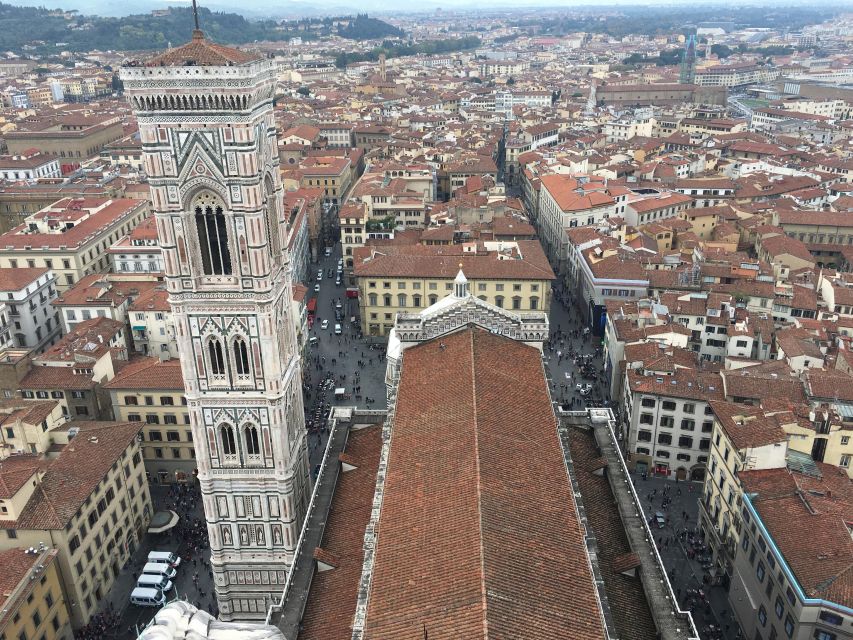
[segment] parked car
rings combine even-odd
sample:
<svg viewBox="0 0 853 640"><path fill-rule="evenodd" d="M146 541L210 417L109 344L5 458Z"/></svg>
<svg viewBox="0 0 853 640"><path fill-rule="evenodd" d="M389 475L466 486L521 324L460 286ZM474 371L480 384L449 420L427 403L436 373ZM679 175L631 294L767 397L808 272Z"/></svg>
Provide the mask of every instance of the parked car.
<svg viewBox="0 0 853 640"><path fill-rule="evenodd" d="M342 329L341 324L337 323L336 323L334 328L334 332L336 335L340 335L342 333Z"/></svg>
<svg viewBox="0 0 853 640"><path fill-rule="evenodd" d="M325 330L328 329L329 323L328 319L323 319L321 323L321 329Z"/></svg>
<svg viewBox="0 0 853 640"><path fill-rule="evenodd" d="M316 285L315 283L314 290L317 293L321 292L320 291L320 285L318 282Z"/></svg>

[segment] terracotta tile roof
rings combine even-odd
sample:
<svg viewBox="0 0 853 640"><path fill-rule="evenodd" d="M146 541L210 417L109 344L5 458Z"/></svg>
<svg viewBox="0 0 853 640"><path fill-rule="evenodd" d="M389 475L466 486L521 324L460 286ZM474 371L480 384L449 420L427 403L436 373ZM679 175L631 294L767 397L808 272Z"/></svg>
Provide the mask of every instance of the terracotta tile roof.
<svg viewBox="0 0 853 640"><path fill-rule="evenodd" d="M42 467L44 463L38 456L34 455L25 454L23 455L12 456L0 461L0 499L11 499L32 476L38 470Z"/></svg>
<svg viewBox="0 0 853 640"><path fill-rule="evenodd" d="M671 397L707 401L723 399L723 385L718 373L707 373L685 369L676 369L673 375L662 376L644 375L632 370L627 372L630 389L635 393L651 394L663 397Z"/></svg>
<svg viewBox="0 0 853 640"><path fill-rule="evenodd" d="M603 189L603 185L592 183L581 185L576 179L560 174L552 174L541 177L542 185L551 195L562 211L583 211L598 207L613 205L616 201Z"/></svg>
<svg viewBox="0 0 853 640"><path fill-rule="evenodd" d="M497 251L486 254L463 254L453 247L433 246L399 247L393 253L385 252L382 247L371 254L371 249L356 250L353 272L356 277L388 277L454 278L460 269L460 262L465 275L470 279L521 279L552 280L555 276L538 241L517 240L521 255L518 259L500 259Z"/></svg>
<svg viewBox="0 0 853 640"><path fill-rule="evenodd" d="M739 450L786 442L787 434L779 425L777 421L765 415L765 411L760 408L723 401L714 401L710 404L719 423L735 447Z"/></svg>
<svg viewBox="0 0 853 640"><path fill-rule="evenodd" d="M49 271L47 267L25 268L19 267L17 268L0 268L0 291L7 292L14 292L22 290Z"/></svg>
<svg viewBox="0 0 853 640"><path fill-rule="evenodd" d="M20 382L20 389L25 390L85 390L94 388L95 384L90 375L74 374L72 367L56 366L34 366Z"/></svg>
<svg viewBox="0 0 853 640"><path fill-rule="evenodd" d="M809 369L805 374L805 385L807 394L811 398L830 400L837 400L849 402L853 402L853 376L838 370L831 370Z"/></svg>
<svg viewBox="0 0 853 640"><path fill-rule="evenodd" d="M24 548L14 548L0 552L0 566L4 567L0 575L0 607L4 614L11 603L9 598L20 582L25 580L34 566L40 559L40 554L27 554Z"/></svg>
<svg viewBox="0 0 853 640"><path fill-rule="evenodd" d="M336 561L334 570L315 573L302 619L302 627L298 640L321 640L350 637L364 557L364 531L370 519L382 441L381 424L364 428L351 430L346 445L347 463L357 468L340 473L323 535L321 556L328 559L331 554Z"/></svg>
<svg viewBox="0 0 853 640"><path fill-rule="evenodd" d="M779 398L786 398L793 402L805 402L805 396L802 382L793 376L790 366L784 360L775 360L736 369L722 371L721 374L725 382L726 396L733 399L742 398L760 402L766 399Z"/></svg>
<svg viewBox="0 0 853 640"><path fill-rule="evenodd" d="M385 484L365 626L365 637L421 640L425 634L437 638L506 638L594 640L605 636L573 497L574 489L567 475L540 354L536 349L495 334L470 328L411 348L405 352Z"/></svg>
<svg viewBox="0 0 853 640"><path fill-rule="evenodd" d="M746 493L751 494L751 501L807 597L824 599L848 607L853 606L853 544L847 524L853 520L853 497L850 480L844 470L817 462L820 477L806 475L783 468L755 471L740 471L739 478Z"/></svg>
<svg viewBox="0 0 853 640"><path fill-rule="evenodd" d="M193 30L192 40L186 44L167 51L147 61L144 65L149 67L166 66L230 66L246 64L261 59L260 55L213 43L205 38L202 30Z"/></svg>
<svg viewBox="0 0 853 640"><path fill-rule="evenodd" d="M63 529L125 450L136 438L144 423L94 422L75 422L74 426L80 427L80 431L56 459L51 461L38 487L23 510L16 523L17 529Z"/></svg>
<svg viewBox="0 0 853 640"><path fill-rule="evenodd" d="M623 575L623 571L638 567L639 561L637 554L632 552L606 475L596 475L598 450L592 430L573 429L570 433L569 445L579 489L581 494L588 525L596 538L599 564L604 580L608 603L616 624L617 637L623 640L647 640L656 637L656 629L640 578Z"/></svg>
<svg viewBox="0 0 853 640"><path fill-rule="evenodd" d="M184 390L184 382L179 358L162 361L155 357L139 357L131 360L120 370L112 380L102 386L106 389L125 389Z"/></svg>

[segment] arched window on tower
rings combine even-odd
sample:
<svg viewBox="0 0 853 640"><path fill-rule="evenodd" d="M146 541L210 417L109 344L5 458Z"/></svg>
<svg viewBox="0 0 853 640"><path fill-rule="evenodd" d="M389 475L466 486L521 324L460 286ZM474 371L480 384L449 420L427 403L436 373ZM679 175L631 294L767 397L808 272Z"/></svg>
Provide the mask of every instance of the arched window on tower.
<svg viewBox="0 0 853 640"><path fill-rule="evenodd" d="M220 427L220 433L223 455L228 456L236 456L237 452L234 431L231 425L225 424Z"/></svg>
<svg viewBox="0 0 853 640"><path fill-rule="evenodd" d="M232 344L233 355L236 373L239 375L249 375L250 371L249 358L247 346L245 340L241 337L237 337Z"/></svg>
<svg viewBox="0 0 853 640"><path fill-rule="evenodd" d="M260 446L257 428L253 425L245 426L244 433L244 437L246 452L249 456L260 456Z"/></svg>
<svg viewBox="0 0 853 640"><path fill-rule="evenodd" d="M211 375L225 375L225 365L222 344L218 339L213 338L208 341L208 355L210 370Z"/></svg>
<svg viewBox="0 0 853 640"><path fill-rule="evenodd" d="M222 204L214 195L208 192L204 192L195 199L193 207L198 238L203 274L208 275L230 275L232 271L231 257L229 248L226 218Z"/></svg>
<svg viewBox="0 0 853 640"><path fill-rule="evenodd" d="M268 174L265 178L264 183L266 198L266 206L265 223L269 246L270 255L273 260L277 259L281 251L280 244L280 231L279 227L280 221L280 210L276 200L276 196L272 180Z"/></svg>

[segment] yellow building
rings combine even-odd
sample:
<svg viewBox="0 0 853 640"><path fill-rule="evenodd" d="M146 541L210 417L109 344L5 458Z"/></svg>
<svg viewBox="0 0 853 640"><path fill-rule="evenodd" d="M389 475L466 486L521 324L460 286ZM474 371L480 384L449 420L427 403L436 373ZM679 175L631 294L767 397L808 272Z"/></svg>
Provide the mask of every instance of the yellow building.
<svg viewBox="0 0 853 640"><path fill-rule="evenodd" d="M365 332L375 336L386 335L393 326L396 313L402 311L417 311L432 305L452 292L454 279L461 268L467 278L473 295L496 306L517 312L550 310L551 283L555 276L538 241L481 242L479 251L467 245L443 246L405 245L399 246L383 245L380 252L367 247L356 250L353 271L359 290L361 325Z"/></svg>
<svg viewBox="0 0 853 640"><path fill-rule="evenodd" d="M714 415L709 465L703 495L699 503L700 524L711 548L714 562L719 572L731 573L742 529L741 510L743 490L738 475L739 471L784 468L788 451L786 431L783 427L796 419L790 412L766 413L760 408L722 401L712 401L710 405Z"/></svg>
<svg viewBox="0 0 853 640"><path fill-rule="evenodd" d="M46 640L72 640L73 634L70 624L69 615L58 572L57 550L46 547L39 547L31 552L23 548L15 548L0 552L0 638L11 640L31 639Z"/></svg>
<svg viewBox="0 0 853 640"><path fill-rule="evenodd" d="M100 198L80 199L64 198L27 217L23 223L0 236L0 268L41 267L51 268L56 276L56 289L62 294L87 274L105 272L111 269L109 248L133 229L148 216L148 201L129 199L108 199Z"/></svg>
<svg viewBox="0 0 853 640"><path fill-rule="evenodd" d="M350 159L346 157L327 156L329 157L309 157L304 160L301 167L302 175L300 187L315 187L323 189L324 200L336 204L345 200L352 182L352 169Z"/></svg>
<svg viewBox="0 0 853 640"><path fill-rule="evenodd" d="M51 433L59 456L52 458L24 454L7 458L0 467L0 550L35 547L48 540L56 548L63 593L70 603L71 624L75 629L87 624L145 533L152 514L152 506L138 438L143 425L139 423L95 422L70 422Z"/></svg>
<svg viewBox="0 0 853 640"><path fill-rule="evenodd" d="M142 432L142 449L147 475L151 484L163 484L193 481L197 466L188 410L185 397L182 373L179 359L160 361L156 356L132 359L104 388L110 393L114 416L118 421L145 422Z"/></svg>

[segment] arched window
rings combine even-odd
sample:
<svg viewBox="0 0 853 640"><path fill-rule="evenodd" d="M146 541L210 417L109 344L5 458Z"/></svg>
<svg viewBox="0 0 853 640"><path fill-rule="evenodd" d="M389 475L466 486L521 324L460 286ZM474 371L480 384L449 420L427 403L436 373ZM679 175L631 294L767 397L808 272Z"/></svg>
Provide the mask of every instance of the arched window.
<svg viewBox="0 0 853 640"><path fill-rule="evenodd" d="M232 347L236 373L239 375L249 375L249 359L247 346L244 339L241 337L237 337L233 342Z"/></svg>
<svg viewBox="0 0 853 640"><path fill-rule="evenodd" d="M402 293L397 295L398 301L398 306L401 307L406 307L407 301L407 295Z"/></svg>
<svg viewBox="0 0 853 640"><path fill-rule="evenodd" d="M232 274L232 268L225 214L221 203L210 193L204 192L195 199L194 209L203 273L207 275L228 275Z"/></svg>
<svg viewBox="0 0 853 640"><path fill-rule="evenodd" d="M368 297L368 301L370 306L377 306L378 302L378 297L376 293L370 293Z"/></svg>
<svg viewBox="0 0 853 640"><path fill-rule="evenodd" d="M250 425L244 428L244 433L245 447L248 455L260 455L260 447L257 427Z"/></svg>
<svg viewBox="0 0 853 640"><path fill-rule="evenodd" d="M233 428L229 425L225 424L220 427L220 431L223 453L225 455L236 455L237 451Z"/></svg>
<svg viewBox="0 0 853 640"><path fill-rule="evenodd" d="M504 302L504 297L502 296L496 296L495 301L495 306L502 308L503 308Z"/></svg>
<svg viewBox="0 0 853 640"><path fill-rule="evenodd" d="M218 339L210 339L208 343L208 355L211 374L216 375L225 375L225 366L222 345Z"/></svg>
<svg viewBox="0 0 853 640"><path fill-rule="evenodd" d="M421 297L419 294L415 294L414 296L413 294L413 306L417 308L417 307L421 307Z"/></svg>
<svg viewBox="0 0 853 640"><path fill-rule="evenodd" d="M429 302L430 306L436 304L437 300L437 295L435 294L431 294L429 297Z"/></svg>
<svg viewBox="0 0 853 640"><path fill-rule="evenodd" d="M390 294L385 294L384 297L384 306L388 307L392 306L392 298Z"/></svg>
<svg viewBox="0 0 853 640"><path fill-rule="evenodd" d="M521 297L515 295L512 299L512 308L516 310L521 309Z"/></svg>
<svg viewBox="0 0 853 640"><path fill-rule="evenodd" d="M539 299L535 296L534 296L530 298L530 306L531 310L538 310Z"/></svg>
<svg viewBox="0 0 853 640"><path fill-rule="evenodd" d="M265 219L266 230L268 239L270 254L274 261L281 252L280 245L280 215L273 182L268 174L264 181L266 196L266 205L267 209Z"/></svg>

